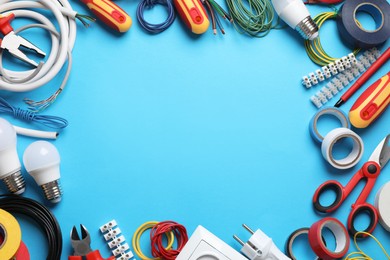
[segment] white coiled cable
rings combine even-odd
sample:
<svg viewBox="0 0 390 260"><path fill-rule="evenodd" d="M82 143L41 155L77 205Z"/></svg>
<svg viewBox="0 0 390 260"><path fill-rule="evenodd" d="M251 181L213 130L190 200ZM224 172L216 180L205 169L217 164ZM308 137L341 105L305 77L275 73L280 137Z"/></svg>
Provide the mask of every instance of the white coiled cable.
<svg viewBox="0 0 390 260"><path fill-rule="evenodd" d="M17 17L29 18L37 21L41 24L37 26L48 30L51 36L51 51L45 63L39 65L36 69L24 71L12 71L1 68L0 89L15 92L24 92L33 90L45 85L55 77L63 67L68 60L68 72L70 71L71 63L71 54L76 37L76 24L75 20L78 14L72 8L67 0L60 0L56 1L48 0L26 1L18 1L0 0L0 14L6 17L9 13L13 13ZM57 31L55 25L47 18L38 11L41 9L48 10L52 13L58 24L59 32L55 33ZM67 73L61 85L63 89L69 73Z"/></svg>

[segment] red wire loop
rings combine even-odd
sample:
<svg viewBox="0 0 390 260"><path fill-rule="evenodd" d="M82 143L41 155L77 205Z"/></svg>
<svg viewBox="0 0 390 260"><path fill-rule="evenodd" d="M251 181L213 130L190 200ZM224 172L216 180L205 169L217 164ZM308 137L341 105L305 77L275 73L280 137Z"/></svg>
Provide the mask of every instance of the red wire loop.
<svg viewBox="0 0 390 260"><path fill-rule="evenodd" d="M150 236L152 249L152 253L153 257L157 257L168 260L175 260L177 256L188 241L188 237L187 232L184 226L173 221L164 221L157 224L151 229ZM165 249L163 243L163 236L165 236L165 233L170 232L171 230L174 234L177 245L177 249Z"/></svg>

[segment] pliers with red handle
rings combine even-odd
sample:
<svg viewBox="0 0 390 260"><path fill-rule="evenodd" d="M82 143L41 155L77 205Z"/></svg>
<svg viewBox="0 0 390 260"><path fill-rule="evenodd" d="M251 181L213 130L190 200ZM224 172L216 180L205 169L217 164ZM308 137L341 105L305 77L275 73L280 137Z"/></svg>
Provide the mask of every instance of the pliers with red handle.
<svg viewBox="0 0 390 260"><path fill-rule="evenodd" d="M98 249L93 251L90 246L91 242L91 239L89 233L86 228L82 225L80 223L81 235L81 239L77 232L75 225L72 229L70 234L71 238L71 243L74 250L74 252L73 256L69 256L67 260L84 260L82 259L91 260L115 260L115 259L114 255L106 259L102 257Z"/></svg>
<svg viewBox="0 0 390 260"><path fill-rule="evenodd" d="M0 32L4 35L3 39L0 39L0 48L8 51L12 55L17 58L35 67L39 66L36 62L28 58L19 48L22 47L34 51L38 54L44 57L47 54L30 42L24 38L20 36L16 35L10 23L15 17L15 16L12 12L6 16L2 16L0 13Z"/></svg>

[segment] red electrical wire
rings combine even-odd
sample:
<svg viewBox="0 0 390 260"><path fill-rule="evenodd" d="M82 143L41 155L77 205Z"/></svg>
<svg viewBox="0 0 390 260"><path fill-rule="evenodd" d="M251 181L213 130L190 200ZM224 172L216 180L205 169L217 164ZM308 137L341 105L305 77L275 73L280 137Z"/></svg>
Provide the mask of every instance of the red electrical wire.
<svg viewBox="0 0 390 260"><path fill-rule="evenodd" d="M184 226L175 222L171 221L164 221L157 224L151 229L150 236L151 240L152 252L153 257L157 257L168 260L175 260L177 256L181 251L183 247L184 247L188 240L187 232ZM171 230L174 234L177 245L177 249L165 249L163 243L163 236L165 236L165 233L170 232Z"/></svg>

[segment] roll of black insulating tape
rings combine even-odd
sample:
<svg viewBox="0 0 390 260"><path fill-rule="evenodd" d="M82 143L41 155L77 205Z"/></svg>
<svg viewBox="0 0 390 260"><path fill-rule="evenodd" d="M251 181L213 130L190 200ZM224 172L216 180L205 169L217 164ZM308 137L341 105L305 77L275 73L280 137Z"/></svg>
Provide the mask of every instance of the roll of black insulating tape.
<svg viewBox="0 0 390 260"><path fill-rule="evenodd" d="M367 49L384 43L390 36L390 4L385 0L346 0L342 7L339 10L337 22L338 30L342 38L350 47ZM359 12L364 12L370 14L375 21L376 25L376 30L367 30L358 25L356 21L356 14Z"/></svg>

